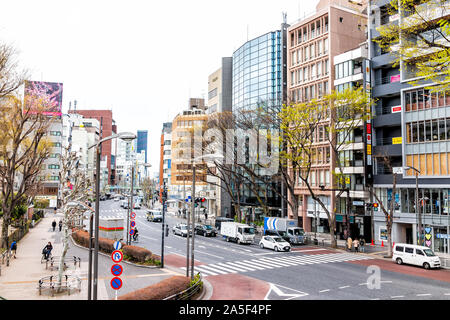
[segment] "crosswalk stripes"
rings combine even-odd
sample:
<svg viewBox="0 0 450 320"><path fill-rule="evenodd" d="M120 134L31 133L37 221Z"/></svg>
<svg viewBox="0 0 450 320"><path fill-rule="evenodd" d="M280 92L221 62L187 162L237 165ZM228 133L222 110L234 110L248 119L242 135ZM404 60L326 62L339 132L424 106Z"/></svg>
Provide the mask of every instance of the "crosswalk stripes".
<svg viewBox="0 0 450 320"><path fill-rule="evenodd" d="M309 255L293 256L265 257L256 259L237 261L233 261L197 266L195 268L206 276L211 275L234 273L242 273L259 270L305 265L322 264L332 263L348 261L365 260L374 259L371 257L345 253L330 253L332 254ZM181 268L185 270L187 268Z"/></svg>

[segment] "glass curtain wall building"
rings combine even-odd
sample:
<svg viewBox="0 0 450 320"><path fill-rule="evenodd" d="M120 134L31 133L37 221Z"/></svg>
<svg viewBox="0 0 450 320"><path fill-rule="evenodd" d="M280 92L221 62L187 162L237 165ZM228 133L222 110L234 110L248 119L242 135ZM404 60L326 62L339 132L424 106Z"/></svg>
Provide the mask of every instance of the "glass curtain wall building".
<svg viewBox="0 0 450 320"><path fill-rule="evenodd" d="M284 22L280 30L266 33L245 43L233 53L232 78L232 112L239 117L240 112L252 111L258 108L279 109L286 100L286 47L285 43L287 26ZM263 212L257 197L250 186L243 183L240 187L234 186L233 191L240 191L240 205L242 212L242 218L251 221L262 219ZM259 196L263 198L268 207L271 215L280 217L281 211L281 197L269 187L264 187L264 191ZM279 189L281 187L279 183L273 181L272 177L267 176L267 184L271 184ZM231 212L234 213L234 205Z"/></svg>
<svg viewBox="0 0 450 320"><path fill-rule="evenodd" d="M233 57L233 87L232 91L233 101L233 111L240 110L253 110L258 103L266 103L272 106L281 106L282 102L283 79L282 62L283 49L282 30L270 32L247 42L234 52Z"/></svg>

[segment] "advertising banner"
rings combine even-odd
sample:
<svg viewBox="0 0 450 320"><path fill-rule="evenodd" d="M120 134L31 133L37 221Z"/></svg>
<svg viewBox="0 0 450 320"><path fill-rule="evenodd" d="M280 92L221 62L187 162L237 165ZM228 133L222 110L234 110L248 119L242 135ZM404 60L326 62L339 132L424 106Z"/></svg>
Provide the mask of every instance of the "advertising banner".
<svg viewBox="0 0 450 320"><path fill-rule="evenodd" d="M61 83L46 82L40 81L25 81L25 107L29 112L33 113L37 113L39 112L45 115L54 116L62 116L62 102L63 84ZM43 104L45 110L40 110ZM36 105L39 103L40 106Z"/></svg>

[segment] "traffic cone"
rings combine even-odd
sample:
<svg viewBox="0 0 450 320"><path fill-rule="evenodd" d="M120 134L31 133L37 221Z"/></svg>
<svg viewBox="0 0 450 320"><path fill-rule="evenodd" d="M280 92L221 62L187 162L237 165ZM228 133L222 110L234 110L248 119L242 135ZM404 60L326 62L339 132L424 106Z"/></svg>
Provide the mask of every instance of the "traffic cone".
<svg viewBox="0 0 450 320"><path fill-rule="evenodd" d="M393 246L391 247L395 247L395 242L393 242Z"/></svg>
<svg viewBox="0 0 450 320"><path fill-rule="evenodd" d="M382 240L381 247L384 247L384 244Z"/></svg>
<svg viewBox="0 0 450 320"><path fill-rule="evenodd" d="M371 245L372 246L374 246L374 242L372 238Z"/></svg>

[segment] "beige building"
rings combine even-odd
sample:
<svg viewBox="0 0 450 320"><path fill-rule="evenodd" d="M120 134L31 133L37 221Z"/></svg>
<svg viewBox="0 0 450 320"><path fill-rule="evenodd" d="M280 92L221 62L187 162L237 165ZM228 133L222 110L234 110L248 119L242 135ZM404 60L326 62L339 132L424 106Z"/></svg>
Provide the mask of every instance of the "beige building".
<svg viewBox="0 0 450 320"><path fill-rule="evenodd" d="M303 102L320 97L334 90L334 68L332 64L335 56L357 47L366 40L367 15L361 13L364 7L363 1L331 0L321 0L317 6L315 13L291 25L288 29L288 48L287 57L288 69L287 90L289 103ZM319 127L315 138L317 149L309 180L312 187L331 212L336 207L332 191L321 191L320 184L328 190L333 185L334 157L326 140L325 136L326 132L325 127L330 123L324 120L323 127ZM299 203L299 218L307 232L317 225L317 232L329 232L326 213L322 209L311 197L306 187L300 183L295 187L295 193L300 196ZM292 217L292 212L288 213Z"/></svg>

